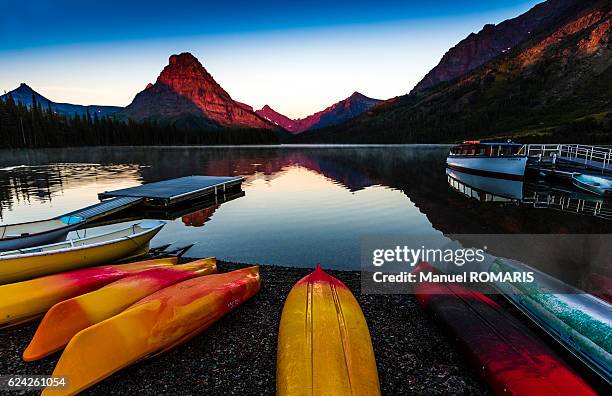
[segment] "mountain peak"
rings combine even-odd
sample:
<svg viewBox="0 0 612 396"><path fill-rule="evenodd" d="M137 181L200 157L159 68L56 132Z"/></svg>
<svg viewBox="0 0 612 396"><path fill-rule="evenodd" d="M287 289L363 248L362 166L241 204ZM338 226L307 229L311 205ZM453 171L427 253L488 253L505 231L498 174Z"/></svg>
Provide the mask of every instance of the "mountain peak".
<svg viewBox="0 0 612 396"><path fill-rule="evenodd" d="M198 59L192 54L188 52L184 52L179 54L174 54L169 57L169 65L195 65L201 67L202 66Z"/></svg>
<svg viewBox="0 0 612 396"><path fill-rule="evenodd" d="M148 119L181 123L186 120L197 119L197 124L201 126L277 129L274 125L253 112L252 107L234 100L214 79L195 56L188 52L174 54L169 57L169 62L161 72L153 86L147 88L138 94L133 101L119 116L125 118L131 118L137 121Z"/></svg>
<svg viewBox="0 0 612 396"><path fill-rule="evenodd" d="M275 123L291 133L298 134L308 130L319 129L328 126L339 124L355 117L361 114L380 102L380 100L369 98L355 90L349 97L334 104L321 111L300 119L291 119L283 115L272 109L269 105L265 105L262 109L256 111L257 114Z"/></svg>

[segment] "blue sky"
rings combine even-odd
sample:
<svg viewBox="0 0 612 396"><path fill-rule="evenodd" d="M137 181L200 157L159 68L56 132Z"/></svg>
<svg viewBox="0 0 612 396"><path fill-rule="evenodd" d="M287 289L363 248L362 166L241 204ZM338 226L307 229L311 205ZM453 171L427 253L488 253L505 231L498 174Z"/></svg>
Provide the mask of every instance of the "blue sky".
<svg viewBox="0 0 612 396"><path fill-rule="evenodd" d="M264 103L292 117L304 116L328 106L357 90L369 96L384 99L407 93L439 60L445 51L470 33L479 31L485 23L498 23L526 11L538 2L521 0L426 1L275 1L249 2L240 0L211 2L174 0L170 2L144 1L119 2L115 1L31 1L24 2L8 1L0 15L0 90L11 90L24 81L51 100L83 104L127 105L146 84L154 81L172 53L191 51L233 98L260 108Z"/></svg>

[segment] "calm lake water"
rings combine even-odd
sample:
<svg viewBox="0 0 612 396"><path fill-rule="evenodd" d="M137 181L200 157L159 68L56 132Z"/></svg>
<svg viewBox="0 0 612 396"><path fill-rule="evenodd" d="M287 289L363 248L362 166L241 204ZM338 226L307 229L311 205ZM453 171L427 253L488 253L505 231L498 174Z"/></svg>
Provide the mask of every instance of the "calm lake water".
<svg viewBox="0 0 612 396"><path fill-rule="evenodd" d="M555 189L541 184L510 184L471 179L459 180L457 174L447 175L444 164L448 146L337 146L205 148L201 147L93 148L10 151L0 151L0 221L4 224L52 217L97 202L97 193L187 175L240 175L246 178L243 188L244 194L221 204L194 208L192 212L177 214L154 240L153 245L174 242L178 244L197 242L188 254L192 256L213 256L230 261L309 267L318 261L331 268L359 269L361 238L369 235L487 233L558 233L597 234L612 232L609 202L589 198L587 205L576 212L571 206L555 205L555 200L581 198L563 187ZM97 232L121 225L100 227Z"/></svg>

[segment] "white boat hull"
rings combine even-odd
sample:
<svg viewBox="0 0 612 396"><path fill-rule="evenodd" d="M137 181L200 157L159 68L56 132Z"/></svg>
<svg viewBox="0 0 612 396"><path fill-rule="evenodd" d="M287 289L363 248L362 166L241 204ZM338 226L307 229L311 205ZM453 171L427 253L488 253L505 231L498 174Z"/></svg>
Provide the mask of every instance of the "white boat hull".
<svg viewBox="0 0 612 396"><path fill-rule="evenodd" d="M472 156L450 155L447 158L447 166L451 169L466 173L482 176L486 176L514 180L523 180L527 162L527 156Z"/></svg>

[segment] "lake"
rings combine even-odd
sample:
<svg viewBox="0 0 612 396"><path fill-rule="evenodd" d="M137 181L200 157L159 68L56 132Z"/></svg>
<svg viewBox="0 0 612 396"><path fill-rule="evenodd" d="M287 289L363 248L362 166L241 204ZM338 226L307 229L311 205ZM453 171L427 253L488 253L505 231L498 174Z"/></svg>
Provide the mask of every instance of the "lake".
<svg viewBox="0 0 612 396"><path fill-rule="evenodd" d="M363 237L371 235L516 234L606 234L612 232L609 202L587 197L587 205L576 210L571 206L555 205L558 199L581 199L568 188L554 188L542 183L513 185L505 181L476 180L446 173L445 162L448 146L286 146L262 147L150 147L138 148L114 147L0 151L0 219L3 224L48 218L98 202L96 193L193 174L244 176L246 180L242 187L244 194L217 205L212 205L182 214L169 222L152 244L198 242L187 254L193 256L215 256L220 259L241 262L310 267L319 262L334 269L358 269L360 265L360 244ZM98 232L121 225L109 225L93 231ZM579 270L585 270L587 264L578 264Z"/></svg>

